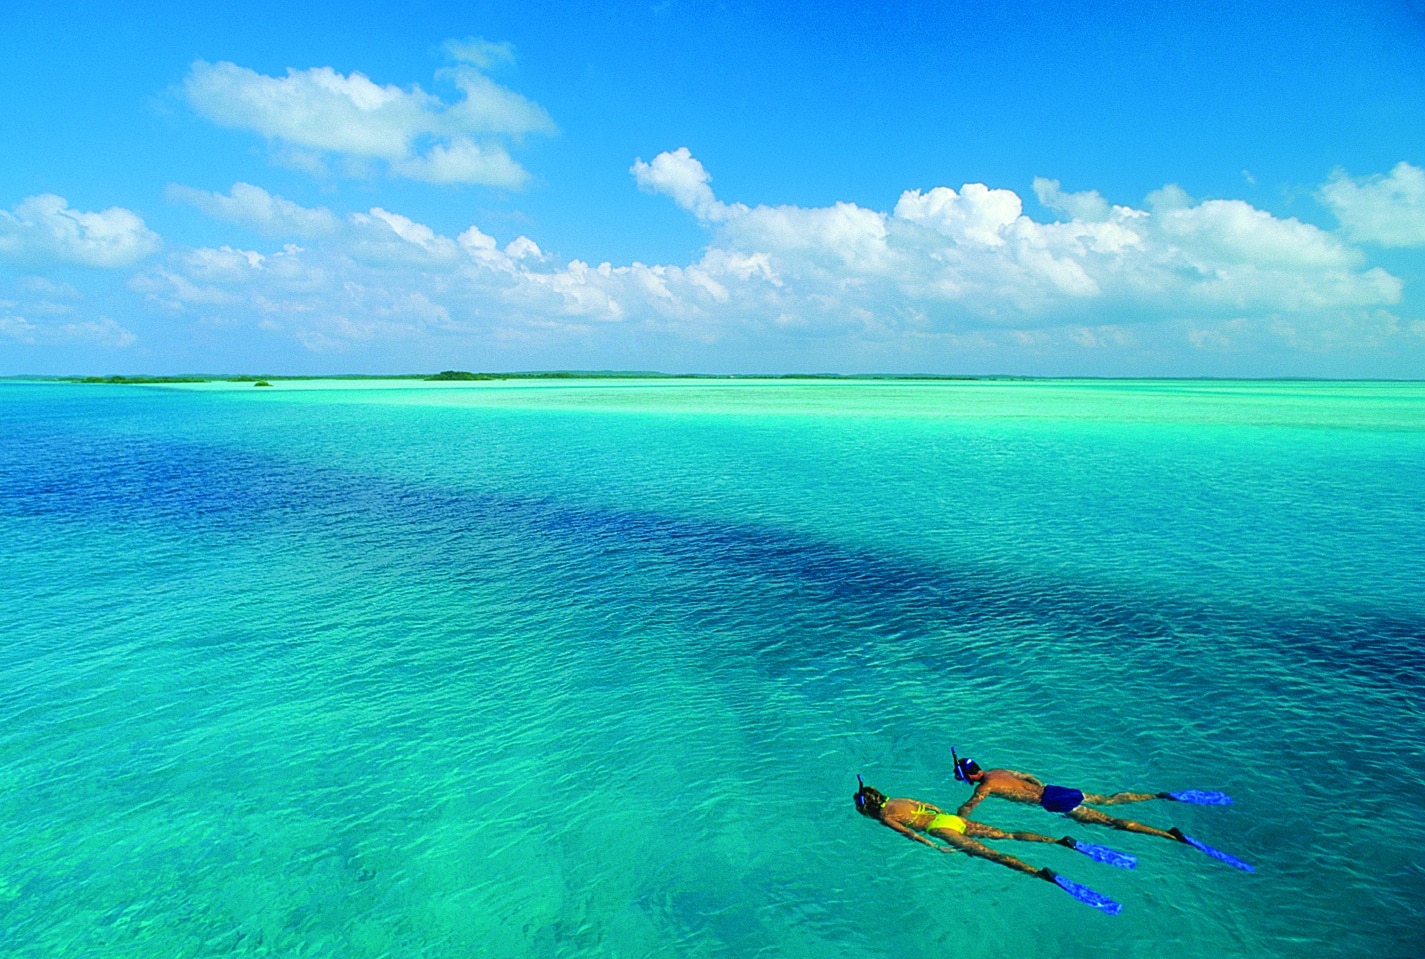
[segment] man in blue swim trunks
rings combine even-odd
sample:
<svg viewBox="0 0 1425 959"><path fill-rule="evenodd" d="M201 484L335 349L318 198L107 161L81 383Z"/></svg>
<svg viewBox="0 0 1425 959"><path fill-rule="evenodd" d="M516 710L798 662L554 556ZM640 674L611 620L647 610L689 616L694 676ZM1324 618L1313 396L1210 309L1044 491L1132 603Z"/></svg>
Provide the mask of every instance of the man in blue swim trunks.
<svg viewBox="0 0 1425 959"><path fill-rule="evenodd" d="M976 785L974 793L956 812L961 818L968 818L979 803L990 796L997 796L1017 802L1038 805L1051 812L1062 813L1079 822L1109 826L1113 828L1185 842L1182 833L1175 828L1166 831L1130 820L1111 817L1084 804L1111 805L1171 797L1164 793L1143 793L1121 792L1106 796L1088 793L1072 788L1046 784L1029 774L1007 769L982 769L973 760L956 758L956 778Z"/></svg>

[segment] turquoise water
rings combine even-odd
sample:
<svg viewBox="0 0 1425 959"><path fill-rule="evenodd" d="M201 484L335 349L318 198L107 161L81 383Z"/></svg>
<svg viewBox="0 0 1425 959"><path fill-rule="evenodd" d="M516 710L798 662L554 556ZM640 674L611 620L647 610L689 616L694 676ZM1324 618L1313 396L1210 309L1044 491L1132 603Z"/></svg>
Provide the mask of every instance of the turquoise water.
<svg viewBox="0 0 1425 959"><path fill-rule="evenodd" d="M774 382L697 380L160 387L0 384L0 951L7 956L973 956L993 944L1030 956L1420 956L1425 931L1425 385L1394 383L1050 382ZM1176 843L1089 827L992 799L976 815L996 825L1075 835L1137 854L1137 871L1117 871L1057 846L999 844L1124 903L1114 918L993 863L930 853L853 812L856 773L885 791L954 807L968 794L950 775L949 748L1089 790L1225 788L1239 801L1229 809L1154 802L1117 811L1197 836L1258 866L1247 876Z"/></svg>

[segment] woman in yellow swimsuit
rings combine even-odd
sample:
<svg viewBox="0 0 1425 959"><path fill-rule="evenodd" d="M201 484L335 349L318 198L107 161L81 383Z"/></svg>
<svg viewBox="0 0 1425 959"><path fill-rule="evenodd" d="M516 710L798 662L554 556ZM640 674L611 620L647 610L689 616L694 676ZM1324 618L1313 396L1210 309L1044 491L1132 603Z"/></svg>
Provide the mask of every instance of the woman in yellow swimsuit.
<svg viewBox="0 0 1425 959"><path fill-rule="evenodd" d="M1052 871L1034 867L1014 857L997 851L983 844L979 839L1004 839L1059 844L1074 848L1075 842L1070 836L1059 839L1031 832L1008 832L952 814L945 813L934 805L907 798L888 798L877 790L862 783L854 798L858 811L869 818L875 819L910 839L946 853L958 850L967 854L1002 864L1016 870L1054 881ZM924 834L936 837L946 844L942 846L930 841Z"/></svg>
<svg viewBox="0 0 1425 959"><path fill-rule="evenodd" d="M1064 845L1099 861L1126 868L1133 868L1133 857L1086 843L1079 843L1071 837L1060 839L1030 832L1008 832L944 812L933 805L909 798L890 798L861 782L860 789L854 796L857 810L869 818L875 819L911 839L943 852L961 851L969 855L989 860L1055 884L1078 900L1114 916L1123 908L1110 898L1061 876L1047 867L1038 869L1014 857L997 851L983 844L979 839L1008 839ZM923 834L934 836L947 844L942 846L930 841Z"/></svg>

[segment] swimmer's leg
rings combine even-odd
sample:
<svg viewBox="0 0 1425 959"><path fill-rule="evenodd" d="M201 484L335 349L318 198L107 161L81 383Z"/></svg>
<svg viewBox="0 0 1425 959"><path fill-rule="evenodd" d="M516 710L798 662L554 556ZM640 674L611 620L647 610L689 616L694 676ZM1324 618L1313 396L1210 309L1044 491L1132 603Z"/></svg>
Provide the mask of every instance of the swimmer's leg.
<svg viewBox="0 0 1425 959"><path fill-rule="evenodd" d="M1009 832L971 820L967 820L965 835L979 839L1015 840L1032 842L1053 843L1072 846L1072 841L1069 836L1058 839L1045 835L1023 831Z"/></svg>
<svg viewBox="0 0 1425 959"><path fill-rule="evenodd" d="M1120 792L1107 796L1089 793L1084 794L1083 803L1097 805L1114 805L1118 804L1140 802L1169 797L1164 793L1149 793Z"/></svg>
<svg viewBox="0 0 1425 959"><path fill-rule="evenodd" d="M1012 856L999 852L964 834L948 829L934 829L929 833L947 843L944 852L953 848L972 856L989 860L1030 875L1038 875L1040 870Z"/></svg>
<svg viewBox="0 0 1425 959"><path fill-rule="evenodd" d="M1096 861L1122 868L1130 869L1136 867L1136 858L1131 855L1090 843L1079 841L1068 835L1059 839L1045 835L1029 832L1008 832L973 821L966 821L966 835L976 838L987 839L1009 839L1025 841L1058 844L1074 850Z"/></svg>
<svg viewBox="0 0 1425 959"><path fill-rule="evenodd" d="M1078 900L1115 916L1122 909L1118 903L1086 887L1066 879L1047 867L1037 869L1011 856L997 852L965 834L946 829L936 829L929 832L948 844L941 849L947 852L954 848L973 856L989 860L1055 884ZM988 827L982 827L1008 837L1015 835ZM1041 840L1054 841L1048 837L1040 837Z"/></svg>
<svg viewBox="0 0 1425 959"><path fill-rule="evenodd" d="M1115 818L1093 809L1080 805L1069 811L1066 815L1081 823L1102 825L1121 830L1162 837L1180 842L1185 841L1170 832L1129 820Z"/></svg>

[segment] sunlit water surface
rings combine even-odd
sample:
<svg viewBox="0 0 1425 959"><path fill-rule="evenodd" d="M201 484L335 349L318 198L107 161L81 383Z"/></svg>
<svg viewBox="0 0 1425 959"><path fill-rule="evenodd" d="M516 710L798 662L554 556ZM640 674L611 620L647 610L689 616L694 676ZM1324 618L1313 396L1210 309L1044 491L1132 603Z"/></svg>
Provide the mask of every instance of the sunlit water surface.
<svg viewBox="0 0 1425 959"><path fill-rule="evenodd" d="M177 388L0 384L0 947L6 957L101 956L869 956L1392 957L1421 957L1425 924L1425 386L1395 383L1053 382L767 382L692 380L231 385ZM1137 854L1137 871L1118 871L1057 846L1003 845L1121 901L1122 915L1103 916L1048 884L982 861L934 854L854 814L855 774L886 791L955 807L969 792L951 778L950 748L1087 790L1223 788L1238 799L1230 809L1153 802L1119 811L1191 833L1258 866L1249 876L1175 843L1075 825L1040 810L988 801L976 815L989 823L1079 836Z"/></svg>

